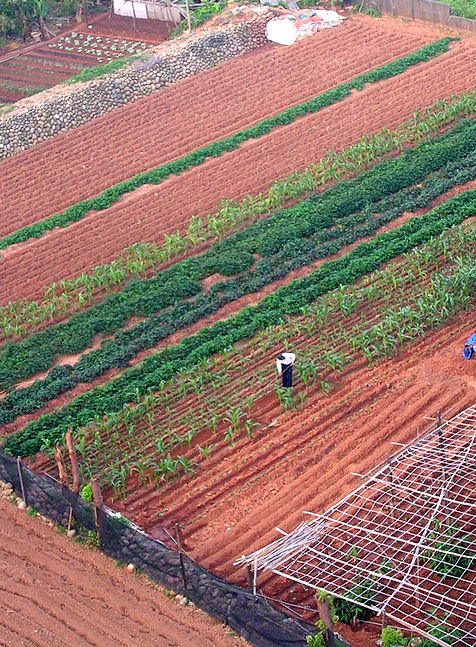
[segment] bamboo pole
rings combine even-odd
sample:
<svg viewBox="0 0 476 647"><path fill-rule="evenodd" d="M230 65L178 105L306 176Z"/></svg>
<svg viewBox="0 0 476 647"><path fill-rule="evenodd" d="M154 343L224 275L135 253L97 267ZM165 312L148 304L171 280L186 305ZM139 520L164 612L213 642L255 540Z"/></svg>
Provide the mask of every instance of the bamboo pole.
<svg viewBox="0 0 476 647"><path fill-rule="evenodd" d="M135 31L137 32L138 30L137 20L135 10L134 0L131 0L133 16L133 22Z"/></svg>
<svg viewBox="0 0 476 647"><path fill-rule="evenodd" d="M19 477L22 496L23 501L27 504L26 494L24 486L23 475L21 458L17 456L17 469Z"/></svg>
<svg viewBox="0 0 476 647"><path fill-rule="evenodd" d="M185 0L186 7L187 21L188 26L187 33L190 34L191 32L191 22L190 15L189 0Z"/></svg>
<svg viewBox="0 0 476 647"><path fill-rule="evenodd" d="M436 416L438 431L439 443L441 455L443 480L445 483L447 476L447 465L444 440L442 427L442 418L441 413L437 410Z"/></svg>
<svg viewBox="0 0 476 647"><path fill-rule="evenodd" d="M96 530L99 542L102 546L106 539L106 535L104 525L102 522L102 516L99 512L103 510L104 506L103 498L100 485L100 479L99 475L94 475L91 479L91 486L93 497Z"/></svg>
<svg viewBox="0 0 476 647"><path fill-rule="evenodd" d="M58 469L59 479L61 484L64 488L68 488L69 484L68 481L68 477L64 460L60 446L58 445L56 448L56 460Z"/></svg>
<svg viewBox="0 0 476 647"><path fill-rule="evenodd" d="M77 457L76 451L73 440L72 435L72 431L70 427L66 432L65 436L72 468L73 482L72 491L77 494L79 491L81 480Z"/></svg>

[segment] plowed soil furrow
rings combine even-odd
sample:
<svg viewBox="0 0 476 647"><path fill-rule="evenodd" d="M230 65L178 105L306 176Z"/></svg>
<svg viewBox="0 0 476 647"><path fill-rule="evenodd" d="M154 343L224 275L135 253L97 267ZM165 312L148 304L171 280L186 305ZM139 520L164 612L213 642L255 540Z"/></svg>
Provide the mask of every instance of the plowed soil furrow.
<svg viewBox="0 0 476 647"><path fill-rule="evenodd" d="M275 422L253 440L244 440L225 450L225 459L204 469L193 480L135 500L128 513L160 536L160 529L176 522L185 524L184 539L193 556L210 568L227 577L242 578L231 566L231 560L276 538L275 525L289 531L300 520L302 509L317 511L330 506L356 486L359 481L350 472L364 473L396 451L391 441L407 443L431 423L423 416L432 416L438 410L444 412L454 407L451 415L473 403L476 380L476 364L461 360L461 345L474 318L471 311L411 347L398 357L370 368L365 367L349 372L329 398L320 394L308 399L303 410L293 414L281 414L276 402L271 416ZM263 470L258 473L254 457L261 453ZM154 518L158 508L162 514L160 522ZM148 509L155 512L146 520ZM247 486L240 485L243 475Z"/></svg>
<svg viewBox="0 0 476 647"><path fill-rule="evenodd" d="M380 28L379 23L353 18L340 26L299 42L293 47L293 57L284 49L271 45L184 80L151 96L117 110L0 163L0 193L2 197L2 211L8 218L2 219L0 234L4 235L53 214L78 201L92 196L122 180L176 158L299 103L377 66L400 57L428 41L410 34L388 33Z"/></svg>
<svg viewBox="0 0 476 647"><path fill-rule="evenodd" d="M54 230L43 237L11 248L0 261L0 304L22 298L39 298L43 287L54 281L73 277L99 264L109 262L118 256L120 251L136 241L162 241L164 233L184 229L193 215L214 212L219 201L224 198L240 199L249 194L256 194L267 189L274 179L302 169L321 158L329 149L340 150L356 142L362 133L375 133L384 127L395 128L415 111L443 97L466 91L476 85L476 48L462 43L454 50L388 81L367 87L362 92L354 93L342 102L328 107L315 115L309 115L286 127L281 127L268 135L244 144L242 148L209 161L179 177L173 177L159 185L143 189L101 213L91 212L85 219L66 228Z"/></svg>
<svg viewBox="0 0 476 647"><path fill-rule="evenodd" d="M201 612L181 608L166 599L160 591L115 567L110 559L79 546L57 534L37 519L31 519L1 498L0 503L0 573L2 582L0 588L3 610L0 622L0 641L2 645L48 647L52 645L86 647L129 647L170 646L191 647L199 642L206 647L233 645L233 641L220 626L212 626Z"/></svg>

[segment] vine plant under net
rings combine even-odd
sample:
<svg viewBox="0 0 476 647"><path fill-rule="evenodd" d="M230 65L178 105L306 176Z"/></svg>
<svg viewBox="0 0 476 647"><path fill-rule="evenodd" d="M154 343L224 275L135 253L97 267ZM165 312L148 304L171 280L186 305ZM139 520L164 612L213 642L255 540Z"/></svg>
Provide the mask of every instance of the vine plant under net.
<svg viewBox="0 0 476 647"><path fill-rule="evenodd" d="M476 403L405 448L367 476L363 484L322 515L308 513L313 520L304 522L289 534L282 531L283 537L248 556L243 556L236 563L270 571L311 588L324 590L340 599L357 602L377 615L383 614L438 646L473 647L476 641Z"/></svg>

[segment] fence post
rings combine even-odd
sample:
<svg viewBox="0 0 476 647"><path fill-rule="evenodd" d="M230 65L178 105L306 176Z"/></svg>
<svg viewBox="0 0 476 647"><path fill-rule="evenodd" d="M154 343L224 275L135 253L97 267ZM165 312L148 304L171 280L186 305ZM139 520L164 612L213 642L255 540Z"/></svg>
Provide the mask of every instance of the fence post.
<svg viewBox="0 0 476 647"><path fill-rule="evenodd" d="M316 595L316 600L319 617L323 622L326 630L326 643L327 647L334 647L335 643L335 639L334 628L331 616L328 598L326 594L322 595L319 591Z"/></svg>
<svg viewBox="0 0 476 647"><path fill-rule="evenodd" d="M75 447L73 442L72 433L72 429L69 427L65 435L65 439L67 444L71 464L73 479L72 493L78 494L80 486L81 481L77 458ZM67 530L70 532L73 513L73 507L71 506L69 511L68 526Z"/></svg>
<svg viewBox="0 0 476 647"><path fill-rule="evenodd" d="M78 493L80 488L81 480L77 457L76 451L73 440L72 435L72 431L70 427L66 432L65 436L72 468L73 482L72 490L74 493Z"/></svg>
<svg viewBox="0 0 476 647"><path fill-rule="evenodd" d="M17 469L19 477L23 501L27 504L26 494L25 491L23 477L22 465L21 458L17 456Z"/></svg>
<svg viewBox="0 0 476 647"><path fill-rule="evenodd" d="M104 504L100 484L100 479L99 475L94 475L91 479L91 485L93 497L95 526L100 545L106 544L106 530L102 514L99 513L104 511Z"/></svg>
<svg viewBox="0 0 476 647"><path fill-rule="evenodd" d="M184 592L185 597L188 603L187 585L185 568L184 565L182 548L180 536L180 527L178 523L176 523L175 526L176 535L176 539L178 547L179 558L180 568L181 573Z"/></svg>
<svg viewBox="0 0 476 647"><path fill-rule="evenodd" d="M56 448L56 460L58 469L59 479L63 487L68 488L69 484L68 481L68 477L64 460L60 446L58 445Z"/></svg>
<svg viewBox="0 0 476 647"><path fill-rule="evenodd" d="M253 590L253 574L250 566L248 565L246 566L247 586L249 591L252 592Z"/></svg>

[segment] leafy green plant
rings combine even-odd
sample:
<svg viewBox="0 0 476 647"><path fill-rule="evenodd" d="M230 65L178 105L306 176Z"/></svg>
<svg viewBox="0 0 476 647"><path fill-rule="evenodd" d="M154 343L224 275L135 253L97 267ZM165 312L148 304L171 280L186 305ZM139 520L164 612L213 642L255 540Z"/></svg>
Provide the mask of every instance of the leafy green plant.
<svg viewBox="0 0 476 647"><path fill-rule="evenodd" d="M86 484L81 490L81 497L84 501L88 502L92 502L93 500L93 496L92 487L91 483Z"/></svg>
<svg viewBox="0 0 476 647"><path fill-rule="evenodd" d="M476 559L476 553L468 550L468 546L473 543L473 538L466 534L462 534L462 529L455 525L450 525L442 531L431 533L428 537L428 543L431 547L424 551L423 556L427 561L431 569L443 580L449 578L458 578L463 576L472 565Z"/></svg>
<svg viewBox="0 0 476 647"><path fill-rule="evenodd" d="M378 590L378 586L376 582L370 578L359 580L346 594L347 600L339 598L334 598L334 605L335 611L338 616L340 621L346 624L351 624L356 620L367 620L373 616L374 612L360 605L364 604L370 606L375 603Z"/></svg>
<svg viewBox="0 0 476 647"><path fill-rule="evenodd" d="M404 640L402 632L400 630L389 627L385 627L382 631L381 635L382 647L392 647L396 645L404 645Z"/></svg>
<svg viewBox="0 0 476 647"><path fill-rule="evenodd" d="M98 412L119 410L128 400L128 394L135 388L141 394L164 380L169 380L182 367L191 367L203 359L223 350L238 341L255 335L257 331L284 321L284 316L297 314L303 306L342 284L353 282L356 278L376 269L384 262L411 249L443 231L447 228L461 222L474 211L476 203L476 192L468 191L449 200L425 215L409 220L399 228L382 234L358 246L349 253L336 260L325 263L310 275L283 287L263 299L257 306L245 308L238 314L209 328L202 328L196 335L184 339L176 346L167 348L147 358L140 367L122 373L120 377L81 396L60 410L43 416L20 432L7 438L4 447L16 455L33 453L39 449L45 440L58 441L69 425L81 426L90 421ZM23 394L18 390L16 397L21 398ZM64 367L55 367L64 371Z"/></svg>

